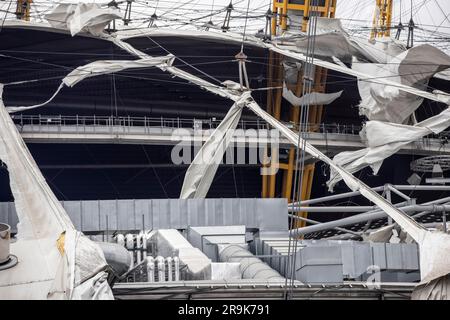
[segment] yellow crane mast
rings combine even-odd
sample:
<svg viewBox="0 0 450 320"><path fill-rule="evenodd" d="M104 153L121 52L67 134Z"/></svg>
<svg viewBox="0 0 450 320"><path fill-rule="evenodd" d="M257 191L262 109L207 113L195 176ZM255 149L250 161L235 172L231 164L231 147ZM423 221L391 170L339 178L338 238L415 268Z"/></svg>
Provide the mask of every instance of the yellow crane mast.
<svg viewBox="0 0 450 320"><path fill-rule="evenodd" d="M376 4L375 13L373 18L372 27L370 38L372 40L378 37L388 37L390 36L392 16L393 4L393 0L376 0Z"/></svg>
<svg viewBox="0 0 450 320"><path fill-rule="evenodd" d="M17 0L16 11L16 15L17 19L21 20L30 21L30 13L32 0Z"/></svg>
<svg viewBox="0 0 450 320"><path fill-rule="evenodd" d="M336 0L322 0L318 1L310 0L273 0L272 7L271 34L274 36L279 35L289 28L293 29L298 28L305 32L307 28L309 18L313 7L320 17L330 18L334 18L336 7ZM291 201L293 193L293 183L296 172L296 158L295 156L296 148L290 148L287 155L287 159L282 162L272 166L279 169L278 173L274 171L269 175L262 175L262 197L271 198L281 196ZM294 127L299 127L299 108L289 105L287 112L282 112L282 89L269 90L267 96L267 111L277 118L284 121L293 123ZM280 87L283 83L284 74L283 76L282 58L277 54L269 52L268 83L268 87ZM310 198L315 167L314 163L309 163L304 166L302 188L300 195L295 194L296 199L299 195L303 201ZM319 67L315 67L314 92L325 92L325 84L327 76L327 70ZM322 106L310 106L310 110L308 122L318 126L311 126L310 130L316 130L322 119ZM291 90L298 96L302 93L303 77L303 72L299 71L297 77L297 83L287 87ZM304 222L298 221L294 227L299 227L304 226ZM295 19L300 20L298 25L289 23ZM277 190L277 183L281 181L281 190ZM303 212L298 214L299 216L306 217L307 213ZM275 151L271 150L272 157Z"/></svg>

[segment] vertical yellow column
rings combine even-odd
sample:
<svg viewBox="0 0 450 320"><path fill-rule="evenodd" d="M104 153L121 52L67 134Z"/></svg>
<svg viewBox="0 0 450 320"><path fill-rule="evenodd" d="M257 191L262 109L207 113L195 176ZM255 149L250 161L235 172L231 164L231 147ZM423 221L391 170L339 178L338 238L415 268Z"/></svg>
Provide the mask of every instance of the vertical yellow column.
<svg viewBox="0 0 450 320"><path fill-rule="evenodd" d="M306 31L309 19L311 0L305 0L303 5L299 4L292 4L287 0L280 1L274 0L272 4L272 11L274 15L271 22L272 34L277 36L277 30L287 30L288 26L288 19L287 14L289 10L303 11L302 31ZM287 198L289 202L292 198L293 183L296 165L296 148L290 148L288 152L288 157L286 163L277 164L282 174L281 196ZM280 65L280 57L270 51L269 56L268 79L268 86L280 86L283 82L283 70ZM267 111L280 120L281 118L282 91L278 89L276 90L269 90L267 94ZM314 169L314 164L305 166L304 173L303 187L300 193L301 199L305 200L309 198L312 188ZM262 197L275 197L277 194L277 179L276 175L262 176ZM323 111L322 106L310 106L310 113L308 122L316 125L312 126L311 130L317 130L321 121ZM316 68L315 79L314 92L324 92L325 88L324 84L327 74L325 69ZM322 17L328 17L333 18L335 14L336 0L325 0L323 7L319 7L319 11ZM298 128L299 114L299 108L291 106L289 119L294 126ZM302 90L302 75L300 72L297 84L293 91L299 97ZM301 214L306 216L306 212Z"/></svg>

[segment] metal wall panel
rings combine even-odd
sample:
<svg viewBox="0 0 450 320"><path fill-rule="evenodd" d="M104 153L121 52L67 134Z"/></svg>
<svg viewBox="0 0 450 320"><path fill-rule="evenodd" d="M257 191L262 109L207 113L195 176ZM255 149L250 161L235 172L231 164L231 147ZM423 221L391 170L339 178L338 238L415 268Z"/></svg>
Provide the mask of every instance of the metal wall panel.
<svg viewBox="0 0 450 320"><path fill-rule="evenodd" d="M253 199L228 198L224 199L161 199L121 200L66 201L61 202L77 229L84 232L91 232L123 230L143 230L143 222L146 229L185 229L189 226L245 225L249 228L256 228L262 231L288 231L287 204L286 199ZM0 222L5 222L11 225L14 231L17 223L17 217L15 210L14 203L0 203Z"/></svg>

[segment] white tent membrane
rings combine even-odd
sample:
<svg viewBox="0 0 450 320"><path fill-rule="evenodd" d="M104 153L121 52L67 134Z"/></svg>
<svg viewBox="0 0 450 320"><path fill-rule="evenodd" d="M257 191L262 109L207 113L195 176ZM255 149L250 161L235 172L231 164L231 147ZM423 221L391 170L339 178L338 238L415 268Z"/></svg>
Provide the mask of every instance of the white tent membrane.
<svg viewBox="0 0 450 320"><path fill-rule="evenodd" d="M450 249L450 236L443 233L428 231L418 224L404 213L392 205L362 182L336 164L330 159L303 139L299 139L298 134L296 134L260 108L255 101L249 99L245 105L273 126L278 129L288 138L290 142L297 146L297 142L300 141L298 147L303 148L312 156L321 160L330 165L330 167L341 175L347 185L353 190L360 190L361 194L378 206L398 223L414 240L418 242L421 253L420 257L422 282L433 281L448 274L450 270L450 256L446 255ZM171 73L198 85L207 90L216 94L229 97L236 94L235 92L226 94L227 89L213 85L204 80L172 67L166 69ZM362 78L368 76L363 73L359 72L328 62L319 59L315 59L313 64ZM435 95L384 79L377 79L376 81L386 84L390 84L396 86L403 91L415 94L437 101L443 102ZM307 58L301 54L295 53L282 49L267 43L266 47L273 51L304 62ZM295 229L291 232L295 235Z"/></svg>
<svg viewBox="0 0 450 320"><path fill-rule="evenodd" d="M441 232L429 231L420 225L406 214L394 206L381 196L361 181L342 168L306 141L301 138L299 139L298 134L293 132L280 122L259 107L254 101L246 105L254 112L280 131L293 144L300 148L304 148L307 153L320 160L326 163L343 177L345 183L353 191L359 190L364 197L375 204L389 216L415 240L419 244L420 256L421 284L425 286L429 282L446 276L450 271L450 244L450 235ZM294 237L297 231L293 229L291 233Z"/></svg>
<svg viewBox="0 0 450 320"><path fill-rule="evenodd" d="M329 57L333 56L343 60L351 60L351 56L366 57L366 53L354 43L350 40L350 36L345 31L339 19L324 18L318 17L317 18L315 26L314 45L314 53L318 56ZM303 54L307 53L309 40L310 36L306 34L300 34L301 39L295 41L295 46L290 47L295 51ZM282 38L278 40L278 42L285 45L289 43ZM308 23L308 30L310 26Z"/></svg>
<svg viewBox="0 0 450 320"><path fill-rule="evenodd" d="M105 34L102 37L110 40L123 49L141 58L145 57L146 54L134 48L123 40L138 36L151 38L153 36L167 36L174 35L194 37L204 39L211 39L241 43L242 41L242 35L235 34L231 32L221 33L201 31L175 30L148 28L149 29L129 30L118 32L110 37ZM352 76L356 77L361 81L366 81L372 83L378 83L395 87L402 91L407 92L438 102L445 103L447 99L441 95L435 94L414 88L392 80L383 78L375 78L370 74L361 71L357 71L342 65L320 59L315 56L313 64L317 66L322 67ZM290 50L293 46L286 46L282 43L277 44L276 41L269 43L264 42L257 38L248 35L244 37L244 43L268 49L279 54L297 61L306 62L307 58L304 54ZM373 48L374 53L370 53L371 57L383 51L377 47L397 47L396 43L392 45L381 43ZM390 49L391 54L401 52L401 49ZM364 52L369 51L365 47ZM369 49L374 46L368 45ZM359 48L363 46L358 43ZM217 90L215 93L221 95ZM380 56L377 60L381 60Z"/></svg>
<svg viewBox="0 0 450 320"><path fill-rule="evenodd" d="M358 71L347 67L323 60L316 58L314 58L313 64L317 66L322 67L356 77L361 81L365 81L373 83L378 83L395 87L402 91L406 92L441 103L446 103L447 99L442 98L442 95L440 95L428 92L411 87L398 82L383 78L375 78L369 74L362 71ZM266 44L265 46L272 51L291 58L301 61L305 62L307 61L307 57L301 53L293 52L284 48L280 46L276 46L272 44Z"/></svg>
<svg viewBox="0 0 450 320"><path fill-rule="evenodd" d="M305 94L301 97L297 97L292 91L287 88L285 84L283 86L283 91L282 95L292 105L297 107L305 105L326 105L331 103L341 96L342 90L338 92L332 93L320 93L314 92Z"/></svg>
<svg viewBox="0 0 450 320"><path fill-rule="evenodd" d="M250 95L249 91L240 97L240 99L235 102L219 125L208 138L197 154L186 172L180 196L181 199L194 198L205 198L209 190L219 165L228 146L234 135L235 131L240 119L245 101Z"/></svg>
<svg viewBox="0 0 450 320"><path fill-rule="evenodd" d="M104 60L96 61L80 67L78 67L71 72L63 79L63 83L68 87L72 87L84 79L95 76L114 73L122 71L126 69L135 69L148 68L165 64L172 65L174 58L171 54L166 56L146 58L137 60Z"/></svg>
<svg viewBox="0 0 450 320"><path fill-rule="evenodd" d="M4 106L2 98L3 87L0 83L0 159L8 168L11 189L19 222L18 227L17 241L11 244L11 253L18 257L19 264L12 268L0 272L0 299L75 299L87 294L93 297L111 299L112 294L106 279L107 275L104 271L107 265L103 254L99 248L75 229L67 214L48 186Z"/></svg>
<svg viewBox="0 0 450 320"><path fill-rule="evenodd" d="M315 35L315 54L337 60L341 59L348 60L353 57L352 74L345 65L339 63L340 71L357 77L359 90L362 100L360 104L360 113L364 115L370 120L378 120L391 122L402 123L409 118L414 111L419 107L425 97L437 101L445 103L448 99L441 95L431 96L425 93L429 79L450 67L450 56L438 49L429 45L421 45L408 50L396 40L390 39L370 43L350 36L344 31L338 19L319 18L317 22L317 35ZM301 40L297 40L295 48L287 41L279 41L278 47L291 52L290 57L294 57L293 52L306 53L308 46L308 36L304 36ZM418 89L414 92L402 89L399 84ZM329 65L329 69L338 70ZM369 64L358 61L369 61ZM380 79L389 81L378 81Z"/></svg>
<svg viewBox="0 0 450 320"><path fill-rule="evenodd" d="M348 34L344 29L341 23L340 19L318 17L315 36L315 54L324 57L336 57L342 60L351 61L352 57L357 57L366 61L382 63L387 63L389 58L397 55L406 50L405 46L398 41L393 39L388 40L384 39L381 40L377 39L371 42L361 40ZM295 47L291 47L295 52L307 53L309 35L305 34L299 40L295 41ZM281 41L281 44L288 44L289 42Z"/></svg>
<svg viewBox="0 0 450 320"><path fill-rule="evenodd" d="M46 20L55 28L67 29L70 30L72 36L73 36L81 32L87 32L93 35L101 35L105 27L113 20L122 18L118 9L112 8L101 8L100 5L91 3L78 3L76 4L59 4L53 9L51 13L45 15Z"/></svg>
<svg viewBox="0 0 450 320"><path fill-rule="evenodd" d="M362 63L355 60L352 67L356 71L368 73L375 78L388 78L400 83L422 90L426 90L429 80L437 73L450 67L450 56L438 49L429 45L421 45L412 48L388 60L388 64ZM362 99L360 103L360 113L365 116L370 120L377 120L398 123L404 123L423 102L423 98L414 94L400 91L398 88L374 82L362 81L358 80L358 87Z"/></svg>
<svg viewBox="0 0 450 320"><path fill-rule="evenodd" d="M346 170L351 173L357 172L366 167L370 166L375 174L377 174L382 164L383 160L394 154L404 146L430 134L437 134L447 129L450 125L450 107L437 115L429 118L413 126L377 121L368 121L365 125L361 133L363 141L365 137L367 148L361 149L362 150L342 152L336 155L332 160ZM334 186L341 178L335 170L330 170L330 178L327 184L331 192Z"/></svg>

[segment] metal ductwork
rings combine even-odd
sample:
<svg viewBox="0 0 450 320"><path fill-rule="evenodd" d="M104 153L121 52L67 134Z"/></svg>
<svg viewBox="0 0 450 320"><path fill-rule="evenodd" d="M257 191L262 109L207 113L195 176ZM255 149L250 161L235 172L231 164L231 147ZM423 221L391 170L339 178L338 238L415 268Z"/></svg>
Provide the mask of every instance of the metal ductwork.
<svg viewBox="0 0 450 320"><path fill-rule="evenodd" d="M0 264L3 264L8 262L10 258L10 230L11 230L9 225L2 223L0 223Z"/></svg>
<svg viewBox="0 0 450 320"><path fill-rule="evenodd" d="M267 264L255 256L249 251L241 245L232 245L220 246L219 244L219 257L220 261L225 262L239 262L242 276L243 279L253 279L276 280L286 280L278 272L273 269Z"/></svg>
<svg viewBox="0 0 450 320"><path fill-rule="evenodd" d="M119 244L104 242L95 242L99 246L103 252L106 260L109 265L113 270L117 276L121 276L127 272L131 268L132 262L131 256L125 247Z"/></svg>

